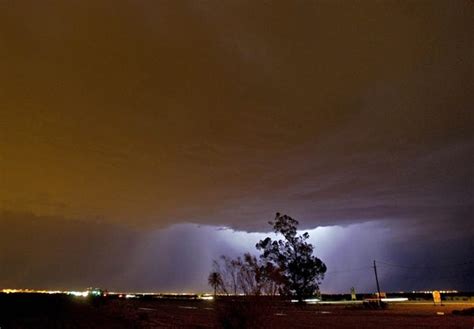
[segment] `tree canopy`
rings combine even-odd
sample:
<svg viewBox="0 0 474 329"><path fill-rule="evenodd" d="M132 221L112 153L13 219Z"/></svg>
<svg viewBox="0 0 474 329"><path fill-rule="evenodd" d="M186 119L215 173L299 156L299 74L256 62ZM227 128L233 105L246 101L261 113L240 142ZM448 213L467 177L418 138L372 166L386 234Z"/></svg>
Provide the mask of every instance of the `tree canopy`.
<svg viewBox="0 0 474 329"><path fill-rule="evenodd" d="M216 297L218 288L220 288L221 287L223 283L221 275L219 272L212 272L209 274L208 281L209 285L214 289L214 297Z"/></svg>
<svg viewBox="0 0 474 329"><path fill-rule="evenodd" d="M275 233L283 235L283 239L273 240L269 237L256 243L256 248L263 253L258 258L246 252L243 257L232 259L224 255L213 262L213 270L210 275L208 282L214 289L214 293L218 290L222 293L235 295L240 292L246 295L273 295L278 294L290 297L296 297L299 301L319 293L319 286L326 270L326 265L317 257L313 255L314 249L313 245L308 242L309 236L307 232L299 236L297 231L298 221L288 216L277 213L274 220L269 222Z"/></svg>
<svg viewBox="0 0 474 329"><path fill-rule="evenodd" d="M278 269L282 281L280 293L287 296L294 296L300 301L309 296L313 296L319 292L319 286L327 269L325 264L317 257L313 255L314 249L313 245L308 242L309 234L306 232L299 236L297 232L298 221L288 216L277 213L274 220L268 223L272 226L275 233L282 235L284 239L277 240L273 240L269 237L258 242L256 247L263 252L260 258L267 266L272 266Z"/></svg>

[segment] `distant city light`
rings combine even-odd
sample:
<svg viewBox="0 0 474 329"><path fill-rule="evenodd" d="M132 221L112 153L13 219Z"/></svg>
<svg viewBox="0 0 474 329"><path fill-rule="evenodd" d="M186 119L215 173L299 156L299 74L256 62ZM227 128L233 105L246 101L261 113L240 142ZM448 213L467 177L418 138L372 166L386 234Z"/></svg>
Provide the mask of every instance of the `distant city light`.
<svg viewBox="0 0 474 329"><path fill-rule="evenodd" d="M214 298L213 296L209 296L205 295L206 296L202 296L198 297L199 299L204 300L213 300Z"/></svg>
<svg viewBox="0 0 474 329"><path fill-rule="evenodd" d="M65 292L69 295L72 295L78 297L86 297L90 294L89 293L88 291L81 292L77 291L71 291L69 292Z"/></svg>

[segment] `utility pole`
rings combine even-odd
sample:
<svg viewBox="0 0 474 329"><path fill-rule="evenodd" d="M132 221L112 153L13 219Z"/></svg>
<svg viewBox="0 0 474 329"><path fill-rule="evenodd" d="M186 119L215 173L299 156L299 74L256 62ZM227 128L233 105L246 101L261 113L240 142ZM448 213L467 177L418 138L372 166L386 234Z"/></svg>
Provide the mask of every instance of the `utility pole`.
<svg viewBox="0 0 474 329"><path fill-rule="evenodd" d="M378 278L376 265L376 261L374 259L373 264L373 265L375 276L376 281L378 296L378 300L379 308L381 305L381 296L379 282Z"/></svg>

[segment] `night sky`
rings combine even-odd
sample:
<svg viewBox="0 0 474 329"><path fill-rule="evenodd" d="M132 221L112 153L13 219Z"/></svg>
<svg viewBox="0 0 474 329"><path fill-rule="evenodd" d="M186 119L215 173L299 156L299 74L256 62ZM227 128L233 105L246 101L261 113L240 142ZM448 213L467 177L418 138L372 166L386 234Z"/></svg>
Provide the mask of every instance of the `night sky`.
<svg viewBox="0 0 474 329"><path fill-rule="evenodd" d="M208 291L207 278L212 259L222 254L233 256L247 251L256 252L254 245L271 229L267 223L278 210L299 220L303 229L309 230L318 256L328 264L328 274L320 289L324 292L375 291L370 264L375 259L379 261L382 290L443 289L474 290L474 38L474 5L472 1L170 1L136 0L26 1L0 0L0 288L80 289L97 285L113 290L168 291Z"/></svg>

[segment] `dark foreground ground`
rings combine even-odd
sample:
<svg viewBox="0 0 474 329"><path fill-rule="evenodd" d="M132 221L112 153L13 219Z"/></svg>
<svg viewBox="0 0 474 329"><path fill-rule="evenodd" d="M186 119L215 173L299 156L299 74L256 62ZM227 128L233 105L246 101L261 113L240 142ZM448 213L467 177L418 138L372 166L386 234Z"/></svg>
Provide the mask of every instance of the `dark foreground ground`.
<svg viewBox="0 0 474 329"><path fill-rule="evenodd" d="M368 310L359 305L312 305L298 306L281 301L257 300L245 301L241 299L213 301L152 299L148 300L120 299L106 299L90 300L86 298L57 295L0 295L0 329L19 328L195 328L340 328L456 328L474 329L474 316L452 314L453 310L460 310L474 307L474 303L447 303L443 306L434 306L429 303L416 302L390 305L386 310Z"/></svg>

